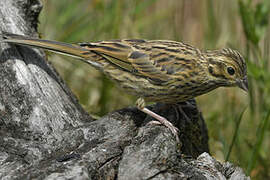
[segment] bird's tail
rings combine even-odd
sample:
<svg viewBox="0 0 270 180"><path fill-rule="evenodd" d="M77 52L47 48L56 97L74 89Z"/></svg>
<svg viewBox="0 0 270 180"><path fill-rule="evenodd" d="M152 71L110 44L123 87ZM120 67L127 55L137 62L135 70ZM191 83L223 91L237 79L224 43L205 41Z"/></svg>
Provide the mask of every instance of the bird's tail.
<svg viewBox="0 0 270 180"><path fill-rule="evenodd" d="M89 55L89 50L78 45L48 40L39 39L35 38L26 37L21 35L13 34L4 32L3 34L2 32L3 40L0 40L0 41L10 43L27 46L38 47L36 48L41 48L58 53L67 55L82 59L87 59Z"/></svg>

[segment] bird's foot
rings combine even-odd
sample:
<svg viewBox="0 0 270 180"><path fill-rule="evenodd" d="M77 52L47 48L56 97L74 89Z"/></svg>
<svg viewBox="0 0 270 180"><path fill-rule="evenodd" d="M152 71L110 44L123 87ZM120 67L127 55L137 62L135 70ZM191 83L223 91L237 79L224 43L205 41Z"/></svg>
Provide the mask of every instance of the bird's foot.
<svg viewBox="0 0 270 180"><path fill-rule="evenodd" d="M165 118L148 109L149 108L145 108L145 102L143 98L139 98L136 102L136 105L139 110L158 120L159 121L152 121L148 123L150 124L154 124L163 125L169 129L176 138L176 140L179 144L180 141L178 135L179 130L170 122Z"/></svg>

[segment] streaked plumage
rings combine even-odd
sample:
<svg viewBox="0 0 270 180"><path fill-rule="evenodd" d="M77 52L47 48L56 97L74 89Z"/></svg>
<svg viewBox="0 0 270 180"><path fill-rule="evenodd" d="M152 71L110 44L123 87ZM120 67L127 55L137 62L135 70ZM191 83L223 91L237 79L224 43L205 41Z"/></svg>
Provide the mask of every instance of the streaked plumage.
<svg viewBox="0 0 270 180"><path fill-rule="evenodd" d="M74 56L93 66L103 72L128 92L133 94L148 101L170 103L182 102L208 92L222 86L238 86L246 91L248 90L246 70L246 65L242 56L236 51L228 48L226 49L211 51L202 51L192 46L180 42L160 40L151 40L131 39L104 41L93 43L70 44L30 38L13 34L3 33L4 42L12 43L43 48L49 50Z"/></svg>

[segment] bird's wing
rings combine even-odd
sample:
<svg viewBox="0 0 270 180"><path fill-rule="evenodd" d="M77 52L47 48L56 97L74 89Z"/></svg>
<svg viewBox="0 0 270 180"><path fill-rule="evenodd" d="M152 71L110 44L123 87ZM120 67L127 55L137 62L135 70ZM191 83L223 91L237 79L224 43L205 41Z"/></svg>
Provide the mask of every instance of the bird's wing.
<svg viewBox="0 0 270 180"><path fill-rule="evenodd" d="M170 80L173 76L180 72L183 72L186 68L189 68L188 62L190 59L189 55L181 53L181 47L185 46L185 44L172 41L157 41L135 40L117 40L115 41L104 41L96 43L81 43L80 46L98 54L102 56L115 65L123 69L138 75L144 76L151 79L157 79L162 81L166 81Z"/></svg>

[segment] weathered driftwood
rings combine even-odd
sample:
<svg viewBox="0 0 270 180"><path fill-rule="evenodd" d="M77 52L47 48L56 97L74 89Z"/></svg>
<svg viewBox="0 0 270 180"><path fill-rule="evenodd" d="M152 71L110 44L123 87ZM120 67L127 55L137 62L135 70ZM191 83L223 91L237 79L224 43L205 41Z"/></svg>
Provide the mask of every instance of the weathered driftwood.
<svg viewBox="0 0 270 180"><path fill-rule="evenodd" d="M207 130L203 118L195 105L182 108L190 120L184 117L181 112L177 112L177 106L171 107L158 105L151 107L157 110L162 115L171 120L180 130L181 145L177 144L169 130L162 126L145 125L148 119L146 115L135 108L127 108L113 112L97 120L90 117L82 108L74 96L54 70L45 59L44 51L1 43L0 58L0 179L119 179L222 179L229 178L248 179L243 173L241 169L227 163L221 164L208 155L208 143ZM39 1L25 0L6 0L0 2L0 31L4 31L33 36L37 36L37 18L42 7Z"/></svg>

